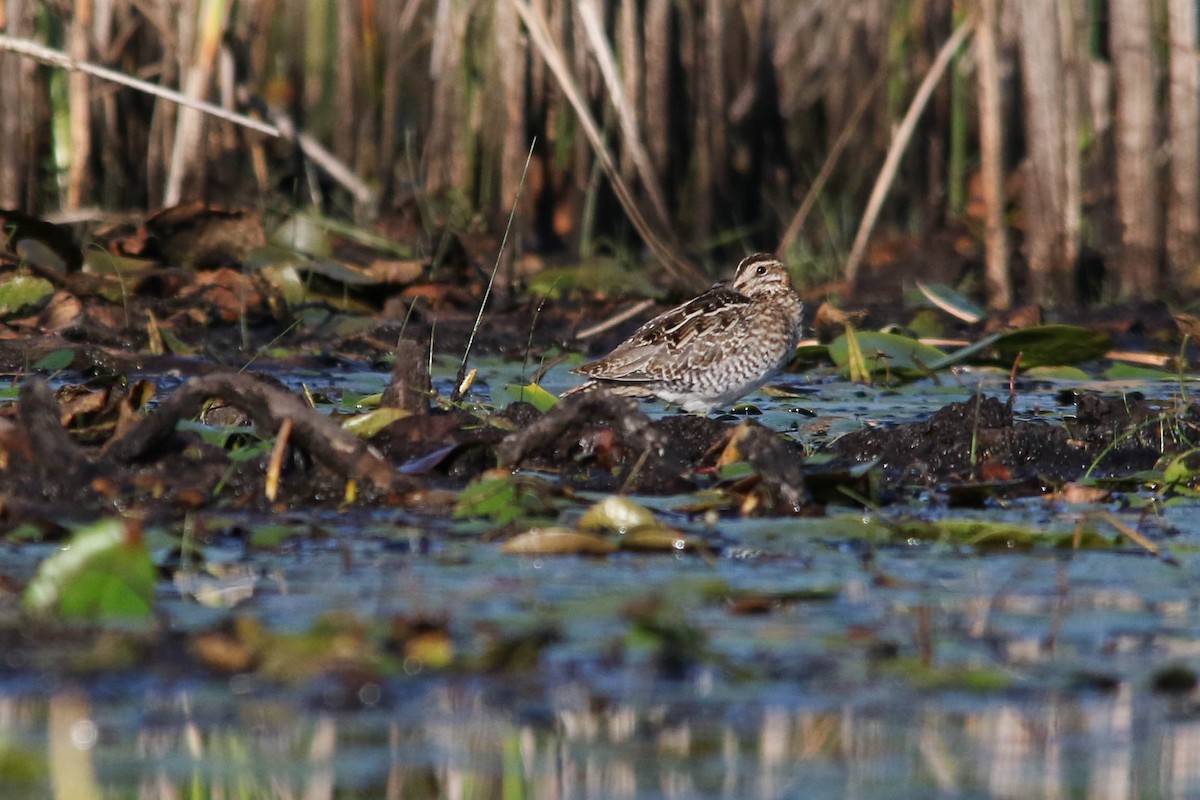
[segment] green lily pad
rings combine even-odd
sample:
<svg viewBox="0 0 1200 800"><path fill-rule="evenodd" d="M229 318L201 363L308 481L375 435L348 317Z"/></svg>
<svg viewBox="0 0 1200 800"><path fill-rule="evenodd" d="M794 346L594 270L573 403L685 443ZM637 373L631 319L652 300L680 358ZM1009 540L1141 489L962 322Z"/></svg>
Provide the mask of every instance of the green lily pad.
<svg viewBox="0 0 1200 800"><path fill-rule="evenodd" d="M73 349L69 348L61 348L48 353L31 366L35 371L56 372L68 368L74 361L75 353Z"/></svg>
<svg viewBox="0 0 1200 800"><path fill-rule="evenodd" d="M929 364L935 363L945 357L942 351L908 337L887 333L860 331L853 334L856 339L867 369L877 372L888 370L901 373L927 374ZM843 334L829 345L829 355L840 369L851 365L851 350L847 334Z"/></svg>
<svg viewBox="0 0 1200 800"><path fill-rule="evenodd" d="M458 496L453 515L457 519L475 517L484 517L499 525L507 524L521 518L537 516L552 516L556 513L552 501L549 484L542 480L527 476L517 476L497 470L483 475L471 482Z"/></svg>
<svg viewBox="0 0 1200 800"><path fill-rule="evenodd" d="M1026 370L1024 374L1028 377L1045 380L1063 380L1078 381L1091 380L1091 375L1075 366L1038 366Z"/></svg>
<svg viewBox="0 0 1200 800"><path fill-rule="evenodd" d="M918 281L917 287L927 300L941 310L969 324L977 322L986 316L986 312L977 304L955 289L945 284L939 283L925 283Z"/></svg>
<svg viewBox="0 0 1200 800"><path fill-rule="evenodd" d="M1187 484L1195 481L1200 472L1200 449L1193 448L1174 457L1163 470L1163 481L1169 485L1176 484Z"/></svg>
<svg viewBox="0 0 1200 800"><path fill-rule="evenodd" d="M1168 380L1178 378L1178 374L1159 369L1121 362L1117 362L1102 373L1101 377L1106 380L1116 381L1121 380Z"/></svg>
<svg viewBox="0 0 1200 800"><path fill-rule="evenodd" d="M1010 363L1021 353L1021 367L1025 369L1047 365L1073 365L1101 357L1112 348L1112 339L1107 333L1071 325L1044 325L1019 330L1001 335L993 342L995 351L1002 362Z"/></svg>
<svg viewBox="0 0 1200 800"><path fill-rule="evenodd" d="M98 621L149 618L153 610L156 572L151 557L142 539L140 528L134 523L117 518L110 518L78 530L68 546L43 561L24 595L25 608L35 613L54 614L67 619Z"/></svg>
<svg viewBox="0 0 1200 800"><path fill-rule="evenodd" d="M717 471L718 478L723 481L736 481L746 478L755 473L753 466L748 461L740 460L721 465Z"/></svg>
<svg viewBox="0 0 1200 800"><path fill-rule="evenodd" d="M53 294L54 288L50 281L25 274L12 274L0 279L0 316L8 316L16 313L28 307L40 303Z"/></svg>
<svg viewBox="0 0 1200 800"><path fill-rule="evenodd" d="M100 275L127 276L147 271L155 267L156 263L153 259L122 256L111 253L107 251L92 247L84 252L84 264L89 272Z"/></svg>
<svg viewBox="0 0 1200 800"><path fill-rule="evenodd" d="M516 385L510 384L502 387L501 396L512 402L523 402L531 404L541 412L545 413L558 402L558 398L537 384Z"/></svg>

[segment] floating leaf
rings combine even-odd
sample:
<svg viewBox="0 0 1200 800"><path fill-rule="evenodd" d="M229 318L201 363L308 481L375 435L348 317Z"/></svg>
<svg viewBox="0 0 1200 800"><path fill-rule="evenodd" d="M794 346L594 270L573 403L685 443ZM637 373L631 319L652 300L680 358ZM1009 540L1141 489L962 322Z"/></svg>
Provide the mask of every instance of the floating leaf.
<svg viewBox="0 0 1200 800"><path fill-rule="evenodd" d="M235 447L227 453L227 457L232 461L237 462L247 462L265 455L269 454L274 445L273 440L255 440Z"/></svg>
<svg viewBox="0 0 1200 800"><path fill-rule="evenodd" d="M36 371L56 372L70 367L74 360L75 354L74 350L69 348L61 348L50 352L32 365L32 369Z"/></svg>
<svg viewBox="0 0 1200 800"><path fill-rule="evenodd" d="M990 692L1003 691L1010 688L1014 682L1013 676L1000 668L965 666L931 666L923 664L914 659L900 659L888 663L889 672L906 678L917 686L929 690L947 690L977 692Z"/></svg>
<svg viewBox="0 0 1200 800"><path fill-rule="evenodd" d="M902 540L943 541L955 544L975 545L988 549L1011 547L1028 548L1045 535L1040 532L1016 524L972 519L943 519L934 521L906 520L898 524L894 538Z"/></svg>
<svg viewBox="0 0 1200 800"><path fill-rule="evenodd" d="M1171 663L1163 666L1156 671L1151 678L1150 683L1152 690L1159 693L1176 694L1188 694L1194 691L1200 681L1195 670L1189 665L1182 663Z"/></svg>
<svg viewBox="0 0 1200 800"><path fill-rule="evenodd" d="M829 345L812 343L810 339L809 343L805 343L798 346L794 356L792 360L806 363L811 362L824 362L830 359Z"/></svg>
<svg viewBox="0 0 1200 800"><path fill-rule="evenodd" d="M271 243L279 247L317 256L326 256L333 252L329 234L323 225L311 215L300 213L287 218L277 226L270 236Z"/></svg>
<svg viewBox="0 0 1200 800"><path fill-rule="evenodd" d="M748 402L741 402L736 404L730 409L729 413L734 415L747 416L758 416L762 414L762 410L757 406Z"/></svg>
<svg viewBox="0 0 1200 800"><path fill-rule="evenodd" d="M938 359L926 365L930 371L935 372L968 360L989 350L993 344L1001 338L1001 334L994 334L979 341L961 348L945 355Z"/></svg>
<svg viewBox="0 0 1200 800"><path fill-rule="evenodd" d="M543 388L537 383L522 385L505 385L500 393L511 402L523 402L531 404L541 412L545 413L558 402L558 398Z"/></svg>
<svg viewBox="0 0 1200 800"><path fill-rule="evenodd" d="M918 280L917 287L924 296L935 306L945 312L965 322L972 324L984 318L985 312L980 306L955 289L945 284L939 283L925 283Z"/></svg>
<svg viewBox="0 0 1200 800"><path fill-rule="evenodd" d="M717 477L723 481L737 481L746 478L755 473L753 466L748 462L744 460L734 460L727 463L720 463L717 469ZM729 448L725 451L728 452Z"/></svg>
<svg viewBox="0 0 1200 800"><path fill-rule="evenodd" d="M290 539L301 534L303 530L296 525L281 522L258 525L251 530L248 543L251 548L267 550L272 550L278 548Z"/></svg>
<svg viewBox="0 0 1200 800"><path fill-rule="evenodd" d="M830 356L838 366L849 369L851 379L863 383L869 374L868 370L881 371L887 369L894 372L924 374L930 371L930 365L941 361L945 356L941 351L911 338L895 334L875 332L853 332L849 327L846 333L829 345ZM853 352L851 338L857 343L858 355ZM857 371L862 373L858 378L854 377ZM862 363L856 362L861 357Z"/></svg>
<svg viewBox="0 0 1200 800"><path fill-rule="evenodd" d="M762 387L760 391L765 396L777 399L805 399L811 396L810 392L801 389L797 387L779 384L773 384Z"/></svg>
<svg viewBox="0 0 1200 800"><path fill-rule="evenodd" d="M702 541L685 535L678 531L667 527L653 527L634 530L620 540L621 550L658 553L669 552L685 552L706 551L707 547Z"/></svg>
<svg viewBox="0 0 1200 800"><path fill-rule="evenodd" d="M559 555L606 555L615 551L617 546L614 542L599 535L564 528L552 527L531 530L521 533L505 542L500 551L505 554L542 556Z"/></svg>
<svg viewBox="0 0 1200 800"><path fill-rule="evenodd" d="M452 663L454 656L453 641L445 627L429 627L415 633L403 642L403 652L406 660L436 669L447 667Z"/></svg>
<svg viewBox="0 0 1200 800"><path fill-rule="evenodd" d="M137 258L113 254L91 246L84 254L84 263L89 273L103 275L126 276L148 270L156 266L157 262L153 259Z"/></svg>
<svg viewBox="0 0 1200 800"><path fill-rule="evenodd" d="M658 527L660 524L651 511L626 497L613 495L605 498L594 505L578 521L579 529L587 531L609 531L621 534L640 528Z"/></svg>
<svg viewBox="0 0 1200 800"><path fill-rule="evenodd" d="M65 618L96 621L150 617L153 609L155 569L136 523L112 517L77 531L68 546L48 557L42 562L35 577L26 590L23 603L31 612L56 613Z"/></svg>
<svg viewBox="0 0 1200 800"><path fill-rule="evenodd" d="M0 281L0 314L5 316L13 314L27 307L40 303L51 295L54 290L53 285L47 280L23 274L11 274Z"/></svg>
<svg viewBox="0 0 1200 800"><path fill-rule="evenodd" d="M1114 364L1101 374L1101 379L1113 381L1136 380L1162 380L1177 379L1179 374L1157 369L1119 362Z"/></svg>
<svg viewBox="0 0 1200 800"><path fill-rule="evenodd" d="M1090 375L1077 367L1071 366L1041 366L1028 369L1023 374L1028 377L1043 380L1072 381L1083 381L1092 379Z"/></svg>
<svg viewBox="0 0 1200 800"><path fill-rule="evenodd" d="M351 417L342 423L343 428L361 438L368 439L376 435L387 425L411 415L409 411L403 409L388 407L380 407L373 411Z"/></svg>
<svg viewBox="0 0 1200 800"><path fill-rule="evenodd" d="M1042 325L1023 329L1004 334L995 339L994 348L1002 362L1011 363L1021 353L1021 368L1028 368L1045 365L1071 365L1099 358L1112 348L1112 338L1105 332L1072 325Z"/></svg>
<svg viewBox="0 0 1200 800"><path fill-rule="evenodd" d="M1167 485L1180 484L1187 484L1193 482L1200 473L1200 458L1197 457L1200 452L1200 448L1193 448L1174 457L1163 471L1163 480Z"/></svg>
<svg viewBox="0 0 1200 800"><path fill-rule="evenodd" d="M920 308L905 325L906 330L919 339L924 338L941 338L945 336L942 316L933 308Z"/></svg>
<svg viewBox="0 0 1200 800"><path fill-rule="evenodd" d="M951 544L972 546L984 550L1005 550L1028 549L1038 545L1061 546L1062 533L1038 527L970 518L950 518L933 521L915 520L902 520L894 525L892 535L893 541L938 541ZM1087 547L1106 547L1110 545L1106 538L1087 536ZM1084 534L1090 532L1090 528L1084 528Z"/></svg>
<svg viewBox="0 0 1200 800"><path fill-rule="evenodd" d="M366 286L375 285L379 282L367 271L349 264L329 259L316 259L297 266L301 271L305 271L322 276L345 286Z"/></svg>
<svg viewBox="0 0 1200 800"><path fill-rule="evenodd" d="M516 476L502 470L493 470L472 481L459 495L454 512L454 518L475 517L485 517L497 524L504 525L526 516L553 514L554 509L549 496L549 485L544 481L526 476Z"/></svg>
<svg viewBox="0 0 1200 800"><path fill-rule="evenodd" d="M301 305L307 301L309 292L308 284L292 264L266 266L261 269L262 276L283 298L290 305Z"/></svg>
<svg viewBox="0 0 1200 800"><path fill-rule="evenodd" d="M59 272L74 272L80 270L82 255L71 234L67 228L15 210L0 209L0 247L6 246L25 262Z"/></svg>

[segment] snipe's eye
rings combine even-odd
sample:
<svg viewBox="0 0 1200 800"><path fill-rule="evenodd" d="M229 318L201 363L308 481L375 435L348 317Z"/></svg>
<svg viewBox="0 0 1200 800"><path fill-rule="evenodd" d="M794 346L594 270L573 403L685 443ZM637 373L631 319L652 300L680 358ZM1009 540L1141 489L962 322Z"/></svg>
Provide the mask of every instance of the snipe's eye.
<svg viewBox="0 0 1200 800"><path fill-rule="evenodd" d="M760 276L766 274L767 270L765 265L759 265L756 270L756 274Z"/></svg>

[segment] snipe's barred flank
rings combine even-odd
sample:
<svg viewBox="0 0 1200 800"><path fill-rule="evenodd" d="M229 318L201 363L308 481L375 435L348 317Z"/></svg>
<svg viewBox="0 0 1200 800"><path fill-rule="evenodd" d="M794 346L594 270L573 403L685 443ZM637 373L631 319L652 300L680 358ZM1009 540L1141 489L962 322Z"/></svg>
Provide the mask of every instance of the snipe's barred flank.
<svg viewBox="0 0 1200 800"><path fill-rule="evenodd" d="M600 386L626 396L655 397L689 412L706 414L718 407L727 405L764 384L788 362L795 350L801 331L802 303L783 264L769 254L758 253L741 260L732 282L720 282L698 297L647 322L607 356L572 370L591 379L566 395Z"/></svg>

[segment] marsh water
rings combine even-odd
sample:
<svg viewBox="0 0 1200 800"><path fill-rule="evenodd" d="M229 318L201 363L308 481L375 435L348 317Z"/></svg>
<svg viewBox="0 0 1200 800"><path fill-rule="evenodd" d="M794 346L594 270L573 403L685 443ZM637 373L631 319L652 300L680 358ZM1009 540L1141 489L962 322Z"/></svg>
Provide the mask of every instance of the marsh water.
<svg viewBox="0 0 1200 800"><path fill-rule="evenodd" d="M10 648L0 669L0 797L442 798L1145 797L1200 795L1200 711L1193 686L1200 648L1197 500L1152 503L1149 492L1112 501L1106 510L1144 504L1177 564L1126 545L1103 550L977 548L940 542L875 543L879 516L979 516L1067 534L1091 508L1043 498L951 512L930 495L907 507L871 512L849 503L817 518L736 519L678 512L690 498L639 498L675 527L706 538L712 551L555 557L509 556L476 525L419 519L402 510L297 512L276 520L308 531L271 547L252 547L245 536L215 537L205 558L231 567L220 586L241 601L203 605L166 580L159 587L158 623L181 635L236 617L283 634L418 619L435 621L454 644L455 660L443 670L404 657L392 675L332 671L299 681L207 673L171 654L121 663L98 636L81 652L64 647L64 660L108 659L104 670L41 670L29 652ZM899 391L784 380L788 396L752 396L764 423L813 445L856 426L912 420L981 389L970 376L959 386L910 385ZM1044 382L1022 390L1017 409L1024 416L1054 416L1064 384ZM8 544L4 557L26 575L53 545ZM327 378L332 386L364 394L382 387L387 377L360 373ZM511 365L489 365L477 396L517 378ZM543 382L552 392L568 385L566 371L555 370ZM268 523L230 513L229 531ZM1137 389L1167 398L1181 386L1167 383ZM1007 392L1006 380L985 375L983 392ZM312 386L318 375L289 375L287 381Z"/></svg>

